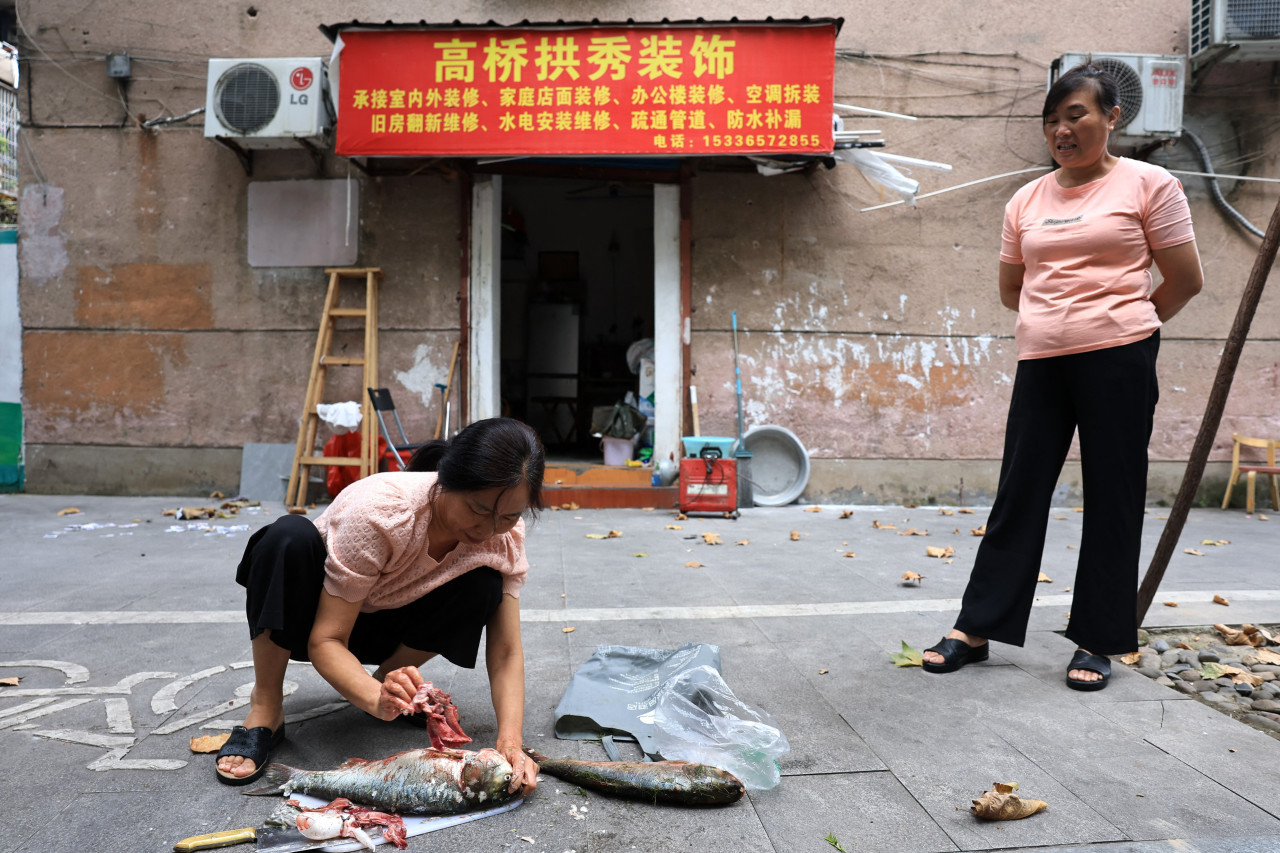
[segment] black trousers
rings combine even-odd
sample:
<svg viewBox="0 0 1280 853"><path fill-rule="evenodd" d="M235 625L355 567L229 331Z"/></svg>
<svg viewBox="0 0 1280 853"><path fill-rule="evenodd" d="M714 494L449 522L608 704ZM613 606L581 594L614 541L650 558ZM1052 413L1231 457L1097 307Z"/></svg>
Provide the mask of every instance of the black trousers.
<svg viewBox="0 0 1280 853"><path fill-rule="evenodd" d="M246 611L251 639L270 629L270 640L290 651L291 660L309 661L307 648L325 578L326 545L313 523L301 515L286 515L252 534L237 571L236 581L246 588ZM475 667L482 631L502 601L502 574L491 567L478 567L450 581L403 607L358 614L347 647L364 664L381 664L402 644L413 649L439 654L460 667Z"/></svg>
<svg viewBox="0 0 1280 853"><path fill-rule="evenodd" d="M1037 585L1053 492L1073 436L1079 429L1085 508L1071 613L1066 636L1081 647L1101 656L1126 653L1136 649L1136 604L1140 545L1146 491L1147 451L1159 389L1155 370L1160 333L1139 342L1095 351L1019 362L1009 411L998 491L955 626L965 633L1022 646Z"/></svg>

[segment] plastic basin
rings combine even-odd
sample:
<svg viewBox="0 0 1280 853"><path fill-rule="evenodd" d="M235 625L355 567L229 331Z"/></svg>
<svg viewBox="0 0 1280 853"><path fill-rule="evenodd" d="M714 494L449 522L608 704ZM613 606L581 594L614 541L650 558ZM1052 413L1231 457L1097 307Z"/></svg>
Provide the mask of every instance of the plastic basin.
<svg viewBox="0 0 1280 853"><path fill-rule="evenodd" d="M810 461L805 447L793 433L784 427L767 425L753 428L743 437L742 446L752 453L750 468L753 485L753 503L760 506L784 506L797 500L806 488L810 473Z"/></svg>

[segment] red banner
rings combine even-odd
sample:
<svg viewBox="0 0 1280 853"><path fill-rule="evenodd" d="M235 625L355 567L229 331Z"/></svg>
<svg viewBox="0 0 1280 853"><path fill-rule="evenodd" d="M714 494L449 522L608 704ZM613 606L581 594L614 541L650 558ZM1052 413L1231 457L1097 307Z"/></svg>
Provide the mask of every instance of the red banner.
<svg viewBox="0 0 1280 853"><path fill-rule="evenodd" d="M585 27L410 30L348 30L341 33L336 151L343 156L441 156L637 154L675 156L783 152L831 152L835 24L739 26Z"/></svg>

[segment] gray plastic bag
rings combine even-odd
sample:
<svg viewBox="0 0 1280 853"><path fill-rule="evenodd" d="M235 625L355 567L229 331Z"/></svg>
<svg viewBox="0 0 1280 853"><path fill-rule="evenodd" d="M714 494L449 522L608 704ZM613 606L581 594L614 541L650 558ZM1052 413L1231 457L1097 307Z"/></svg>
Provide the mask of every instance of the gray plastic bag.
<svg viewBox="0 0 1280 853"><path fill-rule="evenodd" d="M636 741L647 756L657 757L659 753L654 740L654 709L664 685L683 672L705 666L718 671L720 667L719 647L707 644L689 643L674 649L650 649L627 646L599 646L591 657L573 675L555 711L554 732L559 739L592 740L608 737Z"/></svg>

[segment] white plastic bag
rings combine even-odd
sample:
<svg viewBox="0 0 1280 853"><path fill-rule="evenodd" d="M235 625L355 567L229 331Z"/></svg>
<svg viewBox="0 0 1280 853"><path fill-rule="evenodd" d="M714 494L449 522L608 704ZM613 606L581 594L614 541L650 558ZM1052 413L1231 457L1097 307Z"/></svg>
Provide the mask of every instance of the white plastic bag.
<svg viewBox="0 0 1280 853"><path fill-rule="evenodd" d="M835 153L838 158L853 165L869 179L893 191L911 205L915 205L915 197L919 190L919 182L904 175L897 169L872 151L864 149L841 149Z"/></svg>
<svg viewBox="0 0 1280 853"><path fill-rule="evenodd" d="M748 789L767 790L776 786L781 778L777 759L789 751L788 741L769 714L740 701L713 667L700 666L681 673L663 684L654 711L655 742L663 759L697 762L720 768L736 775Z"/></svg>
<svg viewBox="0 0 1280 853"><path fill-rule="evenodd" d="M322 420L333 428L335 434L343 434L359 426L363 416L360 404L354 401L348 401L330 404L317 404L317 413Z"/></svg>

